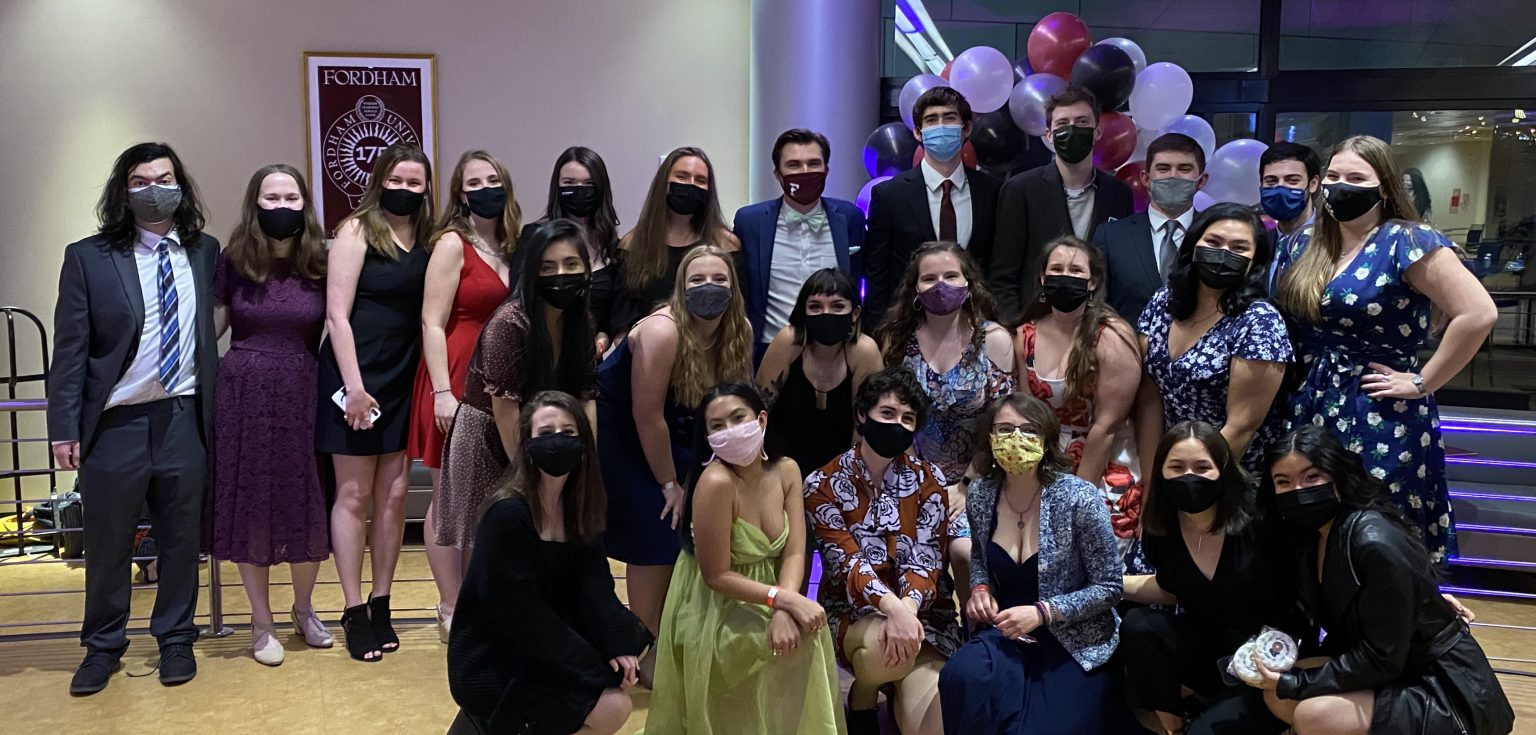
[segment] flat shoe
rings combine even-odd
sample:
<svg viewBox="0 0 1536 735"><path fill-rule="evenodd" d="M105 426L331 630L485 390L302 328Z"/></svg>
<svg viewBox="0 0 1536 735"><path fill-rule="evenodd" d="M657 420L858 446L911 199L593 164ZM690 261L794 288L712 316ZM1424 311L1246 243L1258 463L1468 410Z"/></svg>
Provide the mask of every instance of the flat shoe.
<svg viewBox="0 0 1536 735"><path fill-rule="evenodd" d="M312 609L301 613L299 609L295 607L290 609L290 616L295 632L301 635L308 646L318 648L331 648L334 643L334 637L326 628L322 621L318 618Z"/></svg>
<svg viewBox="0 0 1536 735"><path fill-rule="evenodd" d="M283 663L285 656L284 648L277 638L273 629L269 626L252 626L252 654L256 661L266 666L276 666Z"/></svg>

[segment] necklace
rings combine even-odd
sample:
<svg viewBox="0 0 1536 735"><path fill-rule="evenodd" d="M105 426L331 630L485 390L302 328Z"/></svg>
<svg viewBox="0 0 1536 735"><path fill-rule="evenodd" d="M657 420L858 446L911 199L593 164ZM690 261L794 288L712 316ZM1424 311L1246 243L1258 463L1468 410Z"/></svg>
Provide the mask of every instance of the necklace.
<svg viewBox="0 0 1536 735"><path fill-rule="evenodd" d="M1016 527L1021 530L1026 527L1026 518L1029 511L1034 510L1036 502L1040 496L1038 491L1030 502L1026 503L1027 507L1026 511L1019 511L1012 501L1006 489L1002 491L1003 499L1011 511L1018 515L1016 523Z"/></svg>
<svg viewBox="0 0 1536 735"><path fill-rule="evenodd" d="M482 241L475 233L468 233L467 239L475 249L481 253L493 258L501 258L503 254L482 247Z"/></svg>

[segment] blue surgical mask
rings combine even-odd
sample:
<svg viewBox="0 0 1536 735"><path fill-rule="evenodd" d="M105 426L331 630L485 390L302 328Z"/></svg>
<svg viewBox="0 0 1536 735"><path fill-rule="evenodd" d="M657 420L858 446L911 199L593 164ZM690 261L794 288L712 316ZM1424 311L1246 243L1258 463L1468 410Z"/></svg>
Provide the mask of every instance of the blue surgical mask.
<svg viewBox="0 0 1536 735"><path fill-rule="evenodd" d="M942 124L928 126L922 130L922 144L927 154L939 161L949 161L959 154L963 144L963 126L959 124Z"/></svg>
<svg viewBox="0 0 1536 735"><path fill-rule="evenodd" d="M1260 188L1262 207L1269 216L1280 222L1286 222L1296 219L1305 210L1308 198L1308 192L1304 189L1300 189L1281 186L1273 186Z"/></svg>

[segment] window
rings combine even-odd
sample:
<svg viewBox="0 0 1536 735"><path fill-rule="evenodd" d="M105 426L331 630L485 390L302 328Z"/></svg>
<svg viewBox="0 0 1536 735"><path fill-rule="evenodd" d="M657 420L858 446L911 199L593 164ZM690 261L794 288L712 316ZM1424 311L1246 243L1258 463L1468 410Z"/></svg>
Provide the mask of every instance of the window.
<svg viewBox="0 0 1536 735"><path fill-rule="evenodd" d="M1528 0L1284 0L1281 11L1280 65L1286 69L1410 68L1491 66L1517 62L1536 47L1520 50L1536 36L1536 17Z"/></svg>

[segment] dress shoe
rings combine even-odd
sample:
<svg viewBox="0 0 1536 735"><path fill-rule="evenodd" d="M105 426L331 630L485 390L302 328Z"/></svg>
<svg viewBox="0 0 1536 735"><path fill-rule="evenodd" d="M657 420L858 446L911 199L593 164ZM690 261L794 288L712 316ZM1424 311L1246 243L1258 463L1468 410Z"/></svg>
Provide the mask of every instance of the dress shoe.
<svg viewBox="0 0 1536 735"><path fill-rule="evenodd" d="M89 652L74 674L70 686L70 694L75 695L89 695L103 690L108 684L111 677L120 667L120 654L100 652Z"/></svg>
<svg viewBox="0 0 1536 735"><path fill-rule="evenodd" d="M159 680L162 684L168 686L177 685L190 681L196 676L197 668L191 643L176 643L160 646Z"/></svg>
<svg viewBox="0 0 1536 735"><path fill-rule="evenodd" d="M305 611L301 611L296 607L290 609L291 620L296 632L300 633L308 646L319 648L331 648L334 642L334 638L317 616L312 609Z"/></svg>
<svg viewBox="0 0 1536 735"><path fill-rule="evenodd" d="M252 654L256 661L267 666L276 666L283 663L285 656L284 648L277 638L271 624L265 626L253 625L251 629L252 639Z"/></svg>

